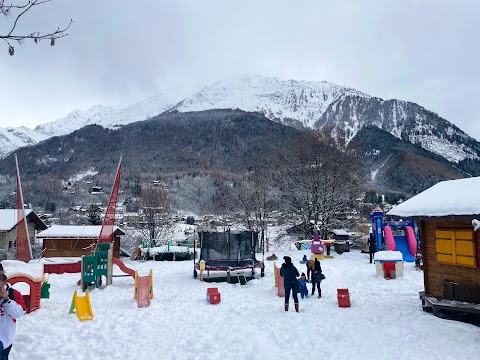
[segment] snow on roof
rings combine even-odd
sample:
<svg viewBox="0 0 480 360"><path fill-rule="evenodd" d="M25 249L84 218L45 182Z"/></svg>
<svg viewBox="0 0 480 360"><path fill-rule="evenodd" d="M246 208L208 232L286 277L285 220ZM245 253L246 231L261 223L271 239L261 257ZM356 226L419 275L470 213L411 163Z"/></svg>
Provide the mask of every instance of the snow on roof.
<svg viewBox="0 0 480 360"><path fill-rule="evenodd" d="M374 261L401 261L403 260L403 256L401 252L399 251L379 251L374 254Z"/></svg>
<svg viewBox="0 0 480 360"><path fill-rule="evenodd" d="M480 191L480 177L474 177L472 178L460 179L440 182L408 200L388 211L387 215L406 217L422 216L429 217L436 217L456 215L475 215L480 214L480 198L477 192Z"/></svg>
<svg viewBox="0 0 480 360"><path fill-rule="evenodd" d="M341 236L349 236L349 234L346 230L342 229L333 229L330 231L336 235Z"/></svg>
<svg viewBox="0 0 480 360"><path fill-rule="evenodd" d="M0 231L8 231L10 230L17 225L18 221L18 209L0 209ZM32 211L31 209L25 209L25 216L28 216Z"/></svg>
<svg viewBox="0 0 480 360"><path fill-rule="evenodd" d="M100 234L101 229L101 225L86 225L82 226L68 225L52 225L51 227L37 234L37 238L61 238L65 237L86 238L98 238ZM114 226L114 232L120 229L116 226Z"/></svg>
<svg viewBox="0 0 480 360"><path fill-rule="evenodd" d="M31 278L35 280L42 280L44 275L44 269L43 264L37 262L35 263L26 263L21 261L15 260L3 260L1 263L3 266L7 278L10 278L16 275L26 275Z"/></svg>

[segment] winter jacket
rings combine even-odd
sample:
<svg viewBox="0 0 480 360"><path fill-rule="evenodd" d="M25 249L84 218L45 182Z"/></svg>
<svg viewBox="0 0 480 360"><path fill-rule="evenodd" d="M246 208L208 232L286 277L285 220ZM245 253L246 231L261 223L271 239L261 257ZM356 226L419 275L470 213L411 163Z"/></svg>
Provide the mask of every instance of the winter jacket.
<svg viewBox="0 0 480 360"><path fill-rule="evenodd" d="M320 275L322 272L321 266L319 261L316 259L314 263L314 268L312 272L312 282L317 282L321 281L320 276Z"/></svg>
<svg viewBox="0 0 480 360"><path fill-rule="evenodd" d="M296 279L299 275L299 273L295 266L291 263L288 264L284 263L281 268L280 270L280 274L284 279L284 287L287 288L291 288Z"/></svg>
<svg viewBox="0 0 480 360"><path fill-rule="evenodd" d="M371 233L368 242L369 248L369 252L373 253L377 251L376 246L376 241L373 235L373 233Z"/></svg>
<svg viewBox="0 0 480 360"><path fill-rule="evenodd" d="M298 280L300 284L301 284L303 289L305 290L307 289L307 285L308 281L307 279L304 280L300 279Z"/></svg>
<svg viewBox="0 0 480 360"><path fill-rule="evenodd" d="M24 315L26 307L21 294L16 290L12 289L10 285L7 284L7 289L9 292L9 299L6 301L0 300L0 341L2 342L3 348L7 348L12 345L15 340L16 336L16 319L17 319Z"/></svg>

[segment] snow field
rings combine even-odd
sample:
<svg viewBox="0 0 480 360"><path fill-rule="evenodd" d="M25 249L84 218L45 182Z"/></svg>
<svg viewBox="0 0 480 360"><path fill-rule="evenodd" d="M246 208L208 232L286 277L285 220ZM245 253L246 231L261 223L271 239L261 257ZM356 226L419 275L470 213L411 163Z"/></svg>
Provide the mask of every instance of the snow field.
<svg viewBox="0 0 480 360"><path fill-rule="evenodd" d="M391 281L375 277L375 266L368 263L368 255L352 251L321 262L326 279L322 283L322 298L310 297L300 301L300 314L295 313L292 299L289 313L283 312L283 299L276 296L273 273L273 262L268 261L264 278L250 281L244 286L221 283L210 284L193 279L193 262L136 262L126 261L126 265L146 275L151 267L154 274L154 297L150 307L139 310L133 297L133 279L129 277L114 278L112 286L91 291L90 295L95 318L88 322L81 322L68 312L73 292L82 293L76 285L79 274L50 275L51 291L50 299L42 299L42 308L18 320L18 336L11 353L11 359L204 359L212 360L291 359L308 357L327 359L477 359L480 351L480 328L472 325L441 319L422 311L418 294L423 288L423 273L415 271L413 264L405 263L405 276ZM348 308L338 308L336 288L349 288L352 306ZM221 294L221 303L217 305L206 304L206 291L207 287L218 287ZM290 251L290 255L299 272L306 272L306 266L297 262L309 251ZM279 257L278 266L285 253L275 252ZM121 273L115 266L115 273Z"/></svg>

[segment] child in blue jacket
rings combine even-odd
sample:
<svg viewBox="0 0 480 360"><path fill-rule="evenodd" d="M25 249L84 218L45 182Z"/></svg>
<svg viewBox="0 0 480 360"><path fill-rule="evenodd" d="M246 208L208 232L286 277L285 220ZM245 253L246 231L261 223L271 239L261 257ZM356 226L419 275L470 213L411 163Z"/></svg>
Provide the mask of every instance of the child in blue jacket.
<svg viewBox="0 0 480 360"><path fill-rule="evenodd" d="M307 285L308 281L306 278L305 273L302 273L300 279L298 280L302 286L302 289L300 294L302 299L307 298L308 298L308 292Z"/></svg>

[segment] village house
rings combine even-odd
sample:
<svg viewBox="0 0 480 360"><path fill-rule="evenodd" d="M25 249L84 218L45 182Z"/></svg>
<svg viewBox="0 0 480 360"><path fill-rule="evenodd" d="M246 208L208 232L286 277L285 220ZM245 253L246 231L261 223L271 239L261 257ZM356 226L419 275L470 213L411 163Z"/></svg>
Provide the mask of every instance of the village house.
<svg viewBox="0 0 480 360"><path fill-rule="evenodd" d="M0 209L0 252L3 253L3 257L7 257L9 259L15 259L16 249L17 227L18 222L19 222L17 209ZM47 229L47 225L41 220L33 210L29 209L25 209L25 215L28 227L28 232L31 243L33 244L38 231L41 231Z"/></svg>
<svg viewBox="0 0 480 360"><path fill-rule="evenodd" d="M421 295L425 311L433 310L434 314L439 311L480 312L480 236L479 231L475 231L472 221L480 218L480 203L478 193L480 189L480 177L468 178L441 182L393 208L386 214L395 218L414 219L419 228L423 260L424 282L425 290Z"/></svg>

